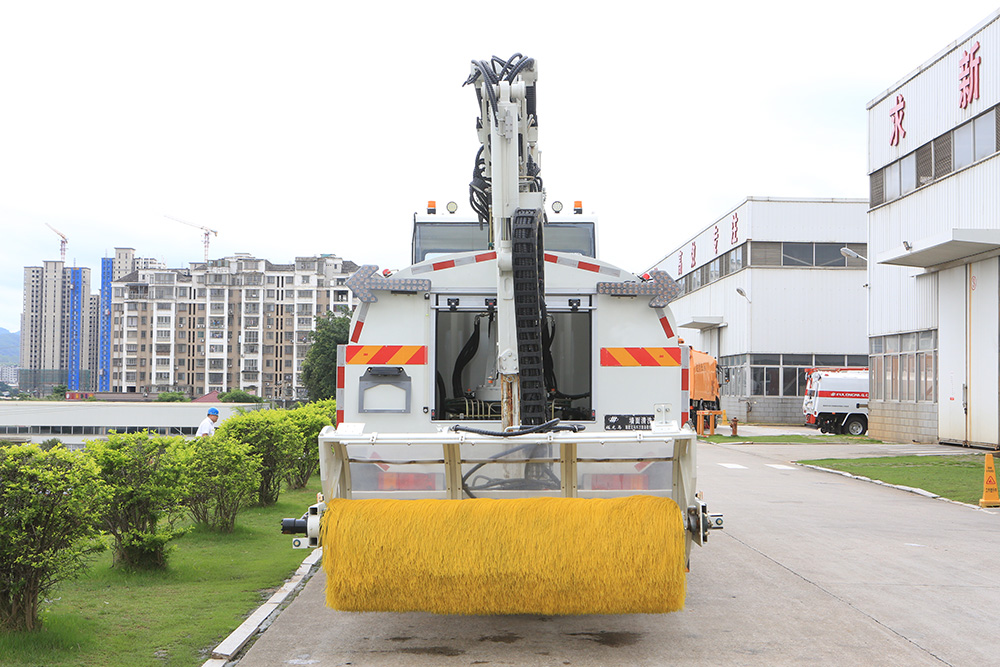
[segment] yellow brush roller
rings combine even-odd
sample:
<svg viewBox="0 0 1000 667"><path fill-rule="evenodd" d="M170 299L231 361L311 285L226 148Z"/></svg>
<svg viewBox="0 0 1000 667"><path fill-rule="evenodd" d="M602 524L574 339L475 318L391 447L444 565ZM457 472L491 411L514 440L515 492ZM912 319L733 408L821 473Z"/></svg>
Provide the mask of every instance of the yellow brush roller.
<svg viewBox="0 0 1000 667"><path fill-rule="evenodd" d="M549 498L512 499L420 500L366 499L329 501L322 528L323 562L328 577L327 604L341 611L426 611L444 614L539 614L544 615L654 613L682 610L685 592L685 538L681 511L672 499L646 496L609 499Z"/></svg>

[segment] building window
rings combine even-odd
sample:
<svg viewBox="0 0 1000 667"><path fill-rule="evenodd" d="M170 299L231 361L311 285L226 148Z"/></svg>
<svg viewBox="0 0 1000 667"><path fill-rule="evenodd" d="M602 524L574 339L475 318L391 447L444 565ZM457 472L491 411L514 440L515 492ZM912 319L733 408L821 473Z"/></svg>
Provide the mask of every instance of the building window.
<svg viewBox="0 0 1000 667"><path fill-rule="evenodd" d="M918 331L870 338L871 390L871 400L907 402L937 402L937 396L937 348L937 330Z"/></svg>
<svg viewBox="0 0 1000 667"><path fill-rule="evenodd" d="M782 266L813 266L813 244L809 243L782 243Z"/></svg>
<svg viewBox="0 0 1000 667"><path fill-rule="evenodd" d="M996 107L940 136L909 154L870 174L870 206L875 207L898 198L964 167L991 156L999 150L997 130L997 121L1000 116Z"/></svg>
<svg viewBox="0 0 1000 667"><path fill-rule="evenodd" d="M953 136L953 163L956 170L967 166L975 160L974 151L973 122L969 122L955 129Z"/></svg>

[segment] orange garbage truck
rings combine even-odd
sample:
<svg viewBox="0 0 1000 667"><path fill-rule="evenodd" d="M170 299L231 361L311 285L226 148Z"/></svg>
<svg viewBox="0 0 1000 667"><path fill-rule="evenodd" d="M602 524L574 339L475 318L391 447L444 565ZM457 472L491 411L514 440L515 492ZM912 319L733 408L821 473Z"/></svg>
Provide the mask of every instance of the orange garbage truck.
<svg viewBox="0 0 1000 667"><path fill-rule="evenodd" d="M720 410L720 384L718 374L717 360L707 353L698 351L691 347L690 352L690 383L689 387L690 407L690 416L692 421L696 422L698 412L704 410Z"/></svg>

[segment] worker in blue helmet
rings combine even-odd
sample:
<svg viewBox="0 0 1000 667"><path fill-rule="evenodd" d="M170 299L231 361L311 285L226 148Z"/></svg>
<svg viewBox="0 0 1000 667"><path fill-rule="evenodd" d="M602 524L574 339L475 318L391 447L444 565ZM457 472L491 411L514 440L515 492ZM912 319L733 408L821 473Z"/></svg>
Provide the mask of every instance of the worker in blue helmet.
<svg viewBox="0 0 1000 667"><path fill-rule="evenodd" d="M216 428L215 424L219 418L219 413L218 409L214 407L210 407L204 420L200 424L196 433L196 437L209 436L213 435Z"/></svg>

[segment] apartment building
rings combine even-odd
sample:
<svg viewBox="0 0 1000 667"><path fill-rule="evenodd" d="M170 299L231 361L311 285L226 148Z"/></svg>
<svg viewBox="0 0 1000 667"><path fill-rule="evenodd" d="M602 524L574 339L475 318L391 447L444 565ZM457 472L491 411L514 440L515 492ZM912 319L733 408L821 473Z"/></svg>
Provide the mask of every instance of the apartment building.
<svg viewBox="0 0 1000 667"><path fill-rule="evenodd" d="M94 363L92 367L97 369L96 389L101 392L111 391L112 317L111 313L112 283L138 270L159 269L167 269L166 264L153 258L135 257L135 249L126 247L117 247L112 257L102 258L101 269L101 290L99 295L96 316L97 345L93 347Z"/></svg>
<svg viewBox="0 0 1000 667"><path fill-rule="evenodd" d="M15 365L2 365L0 368L0 382L2 382L12 386L17 386L19 382L19 368Z"/></svg>
<svg viewBox="0 0 1000 667"><path fill-rule="evenodd" d="M71 390L91 390L95 358L92 350L95 344L95 318L98 303L95 295L90 294L90 269L83 267L66 267L63 261L44 261L42 266L24 267L24 287L21 326L20 373L20 386L23 391L37 395L49 394L56 385L65 385Z"/></svg>
<svg viewBox="0 0 1000 667"><path fill-rule="evenodd" d="M176 390L195 396L217 391L240 389L269 398L286 399L306 398L300 372L309 349L309 334L315 327L315 316L340 307L353 308L353 297L345 281L358 266L333 255L298 257L291 264L278 264L244 253L216 260L191 263L188 269L141 268L112 281L110 303L110 387L113 392L150 394Z"/></svg>

